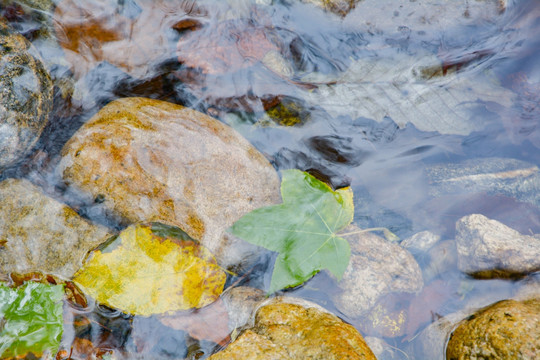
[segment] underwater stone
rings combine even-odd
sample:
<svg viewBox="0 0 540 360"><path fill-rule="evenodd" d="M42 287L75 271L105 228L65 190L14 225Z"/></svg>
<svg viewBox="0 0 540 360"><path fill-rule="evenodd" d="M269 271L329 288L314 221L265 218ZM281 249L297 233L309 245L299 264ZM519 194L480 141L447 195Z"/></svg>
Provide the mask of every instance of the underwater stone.
<svg viewBox="0 0 540 360"><path fill-rule="evenodd" d="M334 360L349 359L372 360L376 359L361 335L354 327L343 322L339 318L318 306L305 300L284 297L280 297L264 303L256 312L254 326L241 334L236 341L223 351L213 355L210 359L214 360L247 358L263 360L278 359L323 359ZM243 353L248 355L242 357Z"/></svg>
<svg viewBox="0 0 540 360"><path fill-rule="evenodd" d="M70 279L75 272L79 269L86 254L111 236L109 230L104 227L92 224L81 217L71 208L42 193L41 190L27 180L9 179L0 182L0 275L6 275L15 272L22 274L33 272L39 272L59 276L64 279Z"/></svg>
<svg viewBox="0 0 540 360"><path fill-rule="evenodd" d="M99 198L100 204L110 216L119 218L122 224L153 221L178 226L213 252L220 265L226 267L245 263L259 252L258 248L225 234L226 230L243 215L260 207L280 202L279 179L275 170L263 155L236 131L215 119L197 111L167 102L142 98L124 98L109 103L75 133L62 150L62 158L58 169L67 184L88 197L88 202L92 203Z"/></svg>
<svg viewBox="0 0 540 360"><path fill-rule="evenodd" d="M462 321L450 336L446 352L446 359L516 359L527 360L538 359L540 346L540 299L531 299L526 301L505 300L498 302L483 309Z"/></svg>
<svg viewBox="0 0 540 360"><path fill-rule="evenodd" d="M53 86L49 75L32 45L21 35L13 31L4 19L0 18L0 171L16 163L23 158L36 143L48 121L48 116L52 106Z"/></svg>
<svg viewBox="0 0 540 360"><path fill-rule="evenodd" d="M338 286L344 290L340 293L334 294L333 299L337 308L348 316L355 318L361 317L369 312L381 298L391 293L416 293L420 291L424 284L419 265L411 254L403 248L372 233L367 232L351 235L346 237L351 246L351 259L346 271ZM349 226L344 232L355 232L360 229L355 226Z"/></svg>
<svg viewBox="0 0 540 360"><path fill-rule="evenodd" d="M520 276L540 270L540 238L521 234L515 230L495 220L490 219L480 214L474 214L461 218L456 225L456 239L458 255L458 266L461 271L479 278L490 278L497 277L508 278Z"/></svg>

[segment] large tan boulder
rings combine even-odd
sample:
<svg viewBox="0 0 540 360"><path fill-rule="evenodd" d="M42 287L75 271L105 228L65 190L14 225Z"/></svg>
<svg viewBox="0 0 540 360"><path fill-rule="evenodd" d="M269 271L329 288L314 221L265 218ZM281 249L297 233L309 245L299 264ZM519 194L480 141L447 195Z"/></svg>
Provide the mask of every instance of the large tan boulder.
<svg viewBox="0 0 540 360"><path fill-rule="evenodd" d="M233 129L204 114L172 103L142 98L125 98L114 101L106 106L78 130L62 150L62 158L59 167L65 182L103 205L107 212L118 217L124 224L155 221L180 227L191 236L198 239L214 253L222 266L227 266L242 262L253 249L245 244L234 246L230 244L239 240L224 237L225 230L243 215L257 208L275 203L280 201L278 175L266 158Z"/></svg>
<svg viewBox="0 0 540 360"><path fill-rule="evenodd" d="M275 359L292 359L296 360L309 359L342 360L350 359L361 360L367 359L372 360L376 359L361 335L353 326L345 323L335 316L315 305L311 306L306 301L296 302L286 298L272 301L259 308L255 316L254 326L244 332L230 345L223 351L217 353L210 357L211 360L246 359L268 360Z"/></svg>
<svg viewBox="0 0 540 360"><path fill-rule="evenodd" d="M500 359L510 360L514 359L527 360L538 359L540 355L540 298L522 301L510 300L501 301L483 309L462 321L452 334L447 346L446 358L454 360L469 359Z"/></svg>

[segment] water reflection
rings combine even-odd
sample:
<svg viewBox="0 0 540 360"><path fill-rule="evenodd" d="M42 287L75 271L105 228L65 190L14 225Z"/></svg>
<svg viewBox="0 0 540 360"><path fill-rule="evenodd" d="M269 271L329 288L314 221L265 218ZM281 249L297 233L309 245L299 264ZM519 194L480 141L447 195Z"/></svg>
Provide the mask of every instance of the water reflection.
<svg viewBox="0 0 540 360"><path fill-rule="evenodd" d="M205 111L234 127L271 160L276 169L299 168L327 180L336 188L352 185L355 195L355 222L362 227L387 227L403 239L421 230L431 230L446 240L454 238L456 220L466 214L481 213L525 233L540 233L540 203L537 185L513 194L493 186L484 188L473 185L450 192L436 192L436 181L429 176L438 166L465 162L472 159L489 174L498 174L509 169L490 170L478 164L502 157L524 161L520 170L540 166L540 132L538 123L540 91L539 40L540 4L535 0L508 1L506 10L483 11L477 3L464 14L457 3L428 8L422 19L389 1L363 1L345 19L299 1L175 1L171 0L81 1L61 1L54 12L33 12L15 2L2 6L2 14L41 51L56 83L55 109L35 154L22 164L3 173L2 177L27 177L74 203L53 174L60 149L70 136L102 106L119 97L142 96L172 101ZM428 258L419 260L430 282L427 292L432 302L423 305L411 298L396 297L395 303L403 302L416 319L403 338L389 341L399 349L437 316L459 309L465 299L488 298L490 302L509 297L520 282L473 280L459 273L455 265L444 267L444 273ZM108 348L130 347L153 326L140 319L121 319L117 331L109 318L93 311L72 315L74 324L83 316L85 325L77 326L76 335ZM334 281L323 273L293 293L318 302L337 313L326 293L337 291ZM186 354L191 340L180 332L168 334L162 325L153 332L164 356ZM285 113L300 120L289 127L276 120ZM102 215L92 213L92 206L81 204L80 211L105 223ZM464 121L459 131L449 131L457 118ZM429 97L432 108L420 110L422 99ZM270 113L277 105L284 105L286 112ZM47 38L57 36L64 51ZM406 4L416 11L421 1ZM369 335L378 335L373 329L361 328ZM343 316L360 329L363 324ZM366 82L362 88L346 85ZM102 342L93 340L102 337L112 340ZM213 345L203 345L208 354ZM449 287L460 291L444 292ZM431 121L433 128L421 121Z"/></svg>

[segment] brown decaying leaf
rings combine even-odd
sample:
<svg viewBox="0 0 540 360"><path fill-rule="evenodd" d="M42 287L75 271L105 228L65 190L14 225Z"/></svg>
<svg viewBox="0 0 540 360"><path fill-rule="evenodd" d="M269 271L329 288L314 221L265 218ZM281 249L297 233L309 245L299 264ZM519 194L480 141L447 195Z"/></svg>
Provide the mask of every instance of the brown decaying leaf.
<svg viewBox="0 0 540 360"><path fill-rule="evenodd" d="M263 59L266 54L271 51L279 51L278 47L269 40L268 35L271 29L244 21L226 21L214 26L187 33L178 43L178 60L189 67L201 69L206 74L218 74L231 73L250 66Z"/></svg>
<svg viewBox="0 0 540 360"><path fill-rule="evenodd" d="M151 70L152 63L169 58L168 31L184 17L189 13L202 14L201 10L189 1L173 2L165 0L139 0L135 2L125 2L130 5L121 5L115 0L64 0L57 5L54 16L55 28L60 45L64 48L67 60L71 63L73 71L76 77L81 77L103 60L116 66L136 78L144 78Z"/></svg>
<svg viewBox="0 0 540 360"><path fill-rule="evenodd" d="M172 28L178 31L192 30L197 30L201 28L203 26L199 20L189 18L187 19L183 19L178 22L172 26Z"/></svg>
<svg viewBox="0 0 540 360"><path fill-rule="evenodd" d="M56 360L71 360L75 359L79 360L86 359L102 359L105 355L113 353L112 351L107 349L103 349L95 347L93 343L89 339L75 338L69 350L65 349L59 351L56 356Z"/></svg>
<svg viewBox="0 0 540 360"><path fill-rule="evenodd" d="M222 300L218 299L217 301L203 308L192 311L187 311L178 313L171 316L164 316L159 319L164 325L174 329L188 332L193 339L202 340L209 340L223 346L230 342L230 331L228 325L228 313Z"/></svg>
<svg viewBox="0 0 540 360"><path fill-rule="evenodd" d="M20 286L26 282L30 281L54 285L63 284L66 298L71 303L83 308L87 307L87 301L85 296L79 288L74 284L70 281L66 281L59 278L53 275L48 274L44 274L40 272L33 272L31 273L22 274L16 273L11 273L9 276L11 283L16 287Z"/></svg>

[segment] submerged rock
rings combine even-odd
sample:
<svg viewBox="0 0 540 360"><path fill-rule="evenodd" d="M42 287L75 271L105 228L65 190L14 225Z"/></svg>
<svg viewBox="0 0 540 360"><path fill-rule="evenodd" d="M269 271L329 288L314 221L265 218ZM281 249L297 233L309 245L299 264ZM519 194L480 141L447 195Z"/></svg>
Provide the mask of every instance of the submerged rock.
<svg viewBox="0 0 540 360"><path fill-rule="evenodd" d="M531 278L519 284L519 290L511 298L503 296L499 293L482 293L478 296L473 298L469 298L463 308L455 312L448 314L429 325L412 339L407 349L407 353L414 354L413 357L425 359L444 359L449 337L461 322L466 322L481 315L484 310L498 305L495 304L510 302L513 303L526 301L540 298L540 293L537 279ZM491 359L507 359L503 356L485 357ZM469 359L475 357L469 357L465 355L461 357L455 359ZM538 316L536 321L538 325Z"/></svg>
<svg viewBox="0 0 540 360"><path fill-rule="evenodd" d="M348 14L355 6L360 0L302 0L307 3L312 3L324 9L332 12L339 15L344 16Z"/></svg>
<svg viewBox="0 0 540 360"><path fill-rule="evenodd" d="M458 258L457 255L456 244L454 240L446 240L437 244L432 248L431 248L427 254L427 263L422 269L424 281L427 282L447 272L456 271Z"/></svg>
<svg viewBox="0 0 540 360"><path fill-rule="evenodd" d="M417 355L417 358L428 359L445 359L445 348L450 334L455 327L455 324L471 313L462 311L448 315L434 322L427 327L411 341L409 352Z"/></svg>
<svg viewBox="0 0 540 360"><path fill-rule="evenodd" d="M458 266L460 270L475 277L486 278L501 277L505 278L523 275L540 270L540 237L524 235L495 220L491 220L480 214L474 214L461 218L456 225L456 239L458 255Z"/></svg>
<svg viewBox="0 0 540 360"><path fill-rule="evenodd" d="M262 301L266 300L266 293L262 290L245 286L228 288L221 296L228 315L228 324L230 331L234 331L235 329L242 328L251 321L253 312L255 311Z"/></svg>
<svg viewBox="0 0 540 360"><path fill-rule="evenodd" d="M440 239L440 235L438 235L430 231L424 231L417 233L412 236L401 241L400 244L403 248L407 249L412 252L424 253L431 249Z"/></svg>
<svg viewBox="0 0 540 360"><path fill-rule="evenodd" d="M441 134L468 135L473 132L483 130L488 123L473 115L486 110L484 103L492 102L508 107L512 105L512 100L516 97L513 93L499 85L490 83L485 74L450 73L444 76L432 76L424 71L443 71L440 60L431 53L420 51L413 56L398 50L393 50L386 56L368 56L354 60L346 71L334 76L322 76L315 74L308 74L301 79L306 82L323 83L314 91L303 92L303 100L312 105L318 105L333 117L346 116L355 119L362 117L375 120L380 123L390 117L401 129L411 123L419 130L427 132L437 132ZM431 70L437 67L441 70Z"/></svg>
<svg viewBox="0 0 540 360"><path fill-rule="evenodd" d="M538 166L524 161L507 158L484 158L480 159L474 159L452 164L440 164L431 166L426 169L426 175L430 183L429 194L436 197L468 193L486 193L490 195L504 195L540 207L540 171Z"/></svg>
<svg viewBox="0 0 540 360"><path fill-rule="evenodd" d="M106 240L111 235L106 228L92 224L82 218L71 208L43 194L37 187L25 180L7 179L0 183L0 274L8 274L14 272L21 273L40 272L59 276L68 280L80 267L84 258L88 252Z"/></svg>
<svg viewBox="0 0 540 360"><path fill-rule="evenodd" d="M398 349L390 345L380 338L369 336L371 337L365 337L366 342L375 355L378 360L402 360L408 359L406 353L402 352Z"/></svg>
<svg viewBox="0 0 540 360"><path fill-rule="evenodd" d="M538 273L534 276L530 277L525 280L522 285L514 295L514 299L519 300L524 300L532 298L540 298L540 273Z"/></svg>
<svg viewBox="0 0 540 360"><path fill-rule="evenodd" d="M48 115L52 107L53 86L50 78L36 51L23 36L14 32L2 18L0 18L0 86L0 171L20 160L37 142L48 120Z"/></svg>
<svg viewBox="0 0 540 360"><path fill-rule="evenodd" d="M348 316L356 318L365 314L384 296L393 292L417 293L423 288L422 274L418 264L410 253L396 244L386 240L372 233L360 233L347 237L351 246L351 257L349 265L342 279L339 284L343 291L333 296L334 301L339 310ZM356 226L350 226L347 232L353 232L359 230Z"/></svg>
<svg viewBox="0 0 540 360"><path fill-rule="evenodd" d="M173 2L166 0L151 0L123 1L109 0L91 1L63 0L58 3L54 13L53 21L59 43L65 51L66 59L69 63L76 78L80 79L101 62L106 62L119 68L134 78L139 79L147 79L153 76L157 64L170 58L169 43L175 22L188 12L187 7L194 12L199 8L195 3Z"/></svg>
<svg viewBox="0 0 540 360"><path fill-rule="evenodd" d="M291 303L286 298L282 300L274 300L258 309L256 314L254 327L245 331L230 345L224 350L211 356L210 360L235 359L320 359L376 359L360 334L355 328L317 306L309 307L308 302L302 302L307 306Z"/></svg>
<svg viewBox="0 0 540 360"><path fill-rule="evenodd" d="M388 35L396 35L401 34L412 38L432 35L438 31L450 31L459 26L471 26L484 22L492 23L501 17L501 13L506 10L506 0L486 0L480 1L458 0L449 1L441 0L423 0L398 2L391 0L362 0L357 2L356 8L345 18L345 23L358 26L373 33L384 33ZM321 0L311 0L316 1L333 2ZM334 2L342 2L346 0L344 0Z"/></svg>
<svg viewBox="0 0 540 360"><path fill-rule="evenodd" d="M244 262L256 248L231 237L224 237L225 230L243 215L257 208L279 202L279 180L276 172L264 156L260 153L233 129L206 115L179 105L156 100L140 98L124 98L110 103L84 125L63 148L59 170L67 183L96 201L111 215L120 217L123 223L130 223L156 221L180 227L194 238L199 240L215 254L221 266L228 266Z"/></svg>
<svg viewBox="0 0 540 360"><path fill-rule="evenodd" d="M230 345L224 350L210 357L210 360L248 359L257 360L274 360L291 359L287 352L279 346L275 344L270 340L250 330L246 330Z"/></svg>
<svg viewBox="0 0 540 360"><path fill-rule="evenodd" d="M455 359L516 359L527 360L537 359L540 355L540 299L531 299L523 301L507 300L501 301L479 311L461 322L453 332L447 345L446 358L450 360Z"/></svg>
<svg viewBox="0 0 540 360"><path fill-rule="evenodd" d="M399 337L404 335L406 330L406 325L409 320L409 315L399 302L396 303L391 296L389 301L383 299L372 308L366 316L362 318L362 322L360 329L367 334L389 338Z"/></svg>

